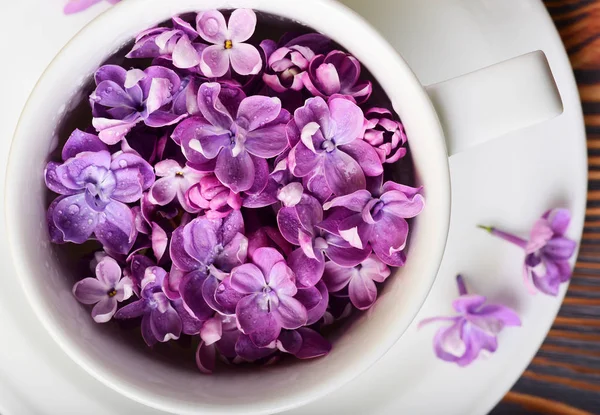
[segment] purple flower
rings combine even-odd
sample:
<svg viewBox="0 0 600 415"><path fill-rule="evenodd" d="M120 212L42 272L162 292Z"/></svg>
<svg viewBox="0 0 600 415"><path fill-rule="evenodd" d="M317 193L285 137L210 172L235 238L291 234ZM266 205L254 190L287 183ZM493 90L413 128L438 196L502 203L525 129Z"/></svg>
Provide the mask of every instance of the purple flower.
<svg viewBox="0 0 600 415"><path fill-rule="evenodd" d="M310 61L314 58L315 54L309 47L298 45L293 45L288 47L282 47L276 50L268 57L267 70L263 75L263 81L277 93L283 93L289 90L300 91L304 86L302 76L308 68Z"/></svg>
<svg viewBox="0 0 600 415"><path fill-rule="evenodd" d="M361 70L360 62L352 56L342 51L333 51L326 55L318 55L313 58L309 65L308 71L302 75L302 79L305 86L313 95L325 98L331 97L337 95L344 95L354 98L359 104L365 102L370 96L372 92L372 85L370 81L359 81Z"/></svg>
<svg viewBox="0 0 600 415"><path fill-rule="evenodd" d="M295 271L298 286L302 288L312 287L320 281L325 268L325 255L339 265L351 267L359 264L368 257L371 251L370 245L360 249L353 247L339 236L324 230L320 228L323 218L323 210L319 201L308 194L303 194L299 203L294 206L281 208L278 213L277 218L279 229L284 238L292 244L301 247L291 253L288 258L289 266Z"/></svg>
<svg viewBox="0 0 600 415"><path fill-rule="evenodd" d="M420 323L419 327L435 322L448 322L452 325L440 329L434 339L434 349L437 357L445 361L452 362L462 367L469 365L479 356L481 351L495 352L498 346L497 335L505 326L520 326L521 322L517 314L510 308L500 305L485 305L487 297L468 294L462 277L458 275L457 280L460 297L453 302L453 307L459 315L452 317L438 317L426 319Z"/></svg>
<svg viewBox="0 0 600 415"><path fill-rule="evenodd" d="M222 184L214 174L210 174L205 176L196 184L189 189L186 195L187 203L194 208L200 210L205 210L206 217L210 219L217 219L226 217L234 210L240 210L242 205L242 198L230 189Z"/></svg>
<svg viewBox="0 0 600 415"><path fill-rule="evenodd" d="M308 190L320 194L327 193L322 188L324 187L334 194L340 196L365 188L366 184L365 176L378 176L384 171L378 155L370 144L360 139L364 132L364 117L360 108L350 101L340 98L335 98L326 103L321 97L307 99L305 106L295 112L293 121L288 128L291 143L297 142L289 154L290 170L295 176L305 178Z"/></svg>
<svg viewBox="0 0 600 415"><path fill-rule="evenodd" d="M548 295L554 296L558 295L560 285L570 280L572 272L569 260L573 255L577 245L575 241L569 239L564 236L570 222L570 212L565 209L554 209L548 211L535 223L531 232L529 242L518 237L491 227L481 227L489 232L522 248L526 253L523 272L525 284L533 295L538 291Z"/></svg>
<svg viewBox="0 0 600 415"><path fill-rule="evenodd" d="M186 135L181 141L183 146L199 153L208 160L216 159L215 174L220 181L236 193L244 191L257 194L266 187L269 173L267 164L265 159L274 157L282 153L288 146L285 130L289 115L281 106L279 99L262 96L254 96L243 99L235 110L235 117L231 116L233 108L229 108L220 100L221 85L217 83L205 83L200 88L198 102L203 119L199 117L194 119L193 124L194 132L193 136ZM188 151L184 150L187 158L193 162L188 155Z"/></svg>
<svg viewBox="0 0 600 415"><path fill-rule="evenodd" d="M182 333L183 325L181 317L165 294L162 289L167 273L162 268L156 267L150 267L145 269L145 276L141 283L141 298L137 301L130 304L118 310L114 317L117 319L128 319L142 317L141 328L143 338L148 346L152 346L158 342L165 342L178 339Z"/></svg>
<svg viewBox="0 0 600 415"><path fill-rule="evenodd" d="M237 327L237 321L235 316L225 316L217 314L214 318L207 320L202 326L200 333L201 341L196 352L196 363L199 370L203 373L210 374L214 371L216 363L217 353L223 358L232 363L237 363L239 359L236 352L236 344L241 334Z"/></svg>
<svg viewBox="0 0 600 415"><path fill-rule="evenodd" d="M306 327L303 327L293 331L283 330L277 340L277 347L280 351L291 354L300 359L311 359L327 355L331 349L331 344L317 332Z"/></svg>
<svg viewBox="0 0 600 415"><path fill-rule="evenodd" d="M360 264L354 267L343 267L331 262L326 262L323 279L329 292L338 292L347 286L350 299L353 305L360 310L365 310L371 307L375 302L377 298L377 289L375 282L383 283L391 273L390 269L373 254Z"/></svg>
<svg viewBox="0 0 600 415"><path fill-rule="evenodd" d="M198 172L187 166L183 167L177 162L169 159L160 162L155 165L156 176L161 178L157 180L150 189L150 200L160 206L164 206L171 202L176 198L179 203L186 211L194 213L199 211L195 207L189 204L186 195L187 191L195 184L199 182L205 174Z"/></svg>
<svg viewBox="0 0 600 415"><path fill-rule="evenodd" d="M260 248L253 254L253 262L236 267L231 274L231 287L238 292L245 295L238 303L236 307L236 316L238 320L238 324L243 333L249 336L253 343L259 347L265 347L277 340L282 328L289 329L296 329L306 324L308 317L306 308L299 301L294 298L298 291L296 287L294 273L287 265L282 255L276 250L272 248Z"/></svg>
<svg viewBox="0 0 600 415"><path fill-rule="evenodd" d="M90 97L94 117L93 122L94 127L98 130L100 139L110 145L118 143L137 124L143 121L147 126L156 128L174 124L178 122L188 114L177 115L163 108L172 101L173 93L180 89L180 78L174 71L160 66L152 66L143 71L138 69L132 69L128 71L118 66L112 65L105 65L97 70L95 77L97 87Z"/></svg>
<svg viewBox="0 0 600 415"><path fill-rule="evenodd" d="M167 57L172 59L173 65L178 68L185 69L191 68L200 64L201 58L201 52L205 45L191 44L199 35L190 24L178 17L172 18L173 28L161 27L152 28L141 33L137 36L135 45L126 57L129 58L148 58Z"/></svg>
<svg viewBox="0 0 600 415"><path fill-rule="evenodd" d="M100 260L95 269L96 278L87 278L76 283L73 288L73 293L77 300L84 304L95 304L92 313L93 320L99 323L106 323L112 318L116 311L118 302L122 302L130 298L133 293L133 282L127 277L121 278L121 269L115 260L107 256Z"/></svg>
<svg viewBox="0 0 600 415"><path fill-rule="evenodd" d="M406 155L407 150L404 146L407 142L407 138L402 123L395 120L392 112L384 108L371 108L365 114L367 122L364 136L364 140L372 145L380 156L382 163L394 163Z"/></svg>
<svg viewBox="0 0 600 415"><path fill-rule="evenodd" d="M360 190L348 195L337 197L323 206L327 210L336 207L342 208L341 214L334 221L330 220L320 226L332 232L338 232L344 240L349 242L351 246L361 249L370 243L376 255L386 264L392 266L402 266L405 262L405 255L403 251L406 245L409 229L406 218L412 218L418 215L424 208L424 197L419 194L420 188L413 188L388 181L382 187L374 196L368 190Z"/></svg>
<svg viewBox="0 0 600 415"><path fill-rule="evenodd" d="M256 24L256 15L251 9L236 9L232 13L227 24L222 13L216 10L200 13L197 17L197 31L204 40L213 44L202 51L200 66L203 73L208 77L222 77L228 72L230 65L237 74L244 75L258 74L262 67L262 60L259 52L255 47L244 42L248 40L254 32Z"/></svg>
<svg viewBox="0 0 600 415"><path fill-rule="evenodd" d="M72 14L80 12L102 1L103 0L68 0L68 2L65 6L64 11L65 14ZM116 4L121 0L106 0L111 4Z"/></svg>
<svg viewBox="0 0 600 415"><path fill-rule="evenodd" d="M105 149L98 151L85 151L86 149L97 150L105 146L96 136L75 131L63 148L63 156L77 154L61 164L53 162L48 163L45 172L46 185L52 191L62 195L49 208L48 215L50 231L53 241L58 243L69 242L80 244L88 240L93 233L107 250L126 255L133 245L137 234L133 213L126 203L133 203L140 199L143 191L149 188L154 182L154 173L151 166L140 157L132 153L118 152L112 155Z"/></svg>

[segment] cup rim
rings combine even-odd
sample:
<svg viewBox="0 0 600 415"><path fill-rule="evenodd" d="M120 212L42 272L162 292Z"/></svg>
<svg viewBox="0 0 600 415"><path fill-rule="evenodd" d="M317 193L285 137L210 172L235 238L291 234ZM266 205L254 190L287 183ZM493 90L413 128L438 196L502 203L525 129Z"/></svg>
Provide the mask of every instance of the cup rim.
<svg viewBox="0 0 600 415"><path fill-rule="evenodd" d="M46 314L50 311L36 283L36 278L28 269L25 250L18 231L19 209L9 201L15 200L21 189L17 184L9 180L10 174L6 174L5 216L7 223L7 236L16 271L27 298L37 317L53 339L67 355L92 376L114 390L138 402L163 411L190 414L209 412L267 414L293 409L325 396L358 376L374 364L394 345L413 321L428 295L440 265L448 234L450 217L450 177L442 127L426 92L407 64L385 39L361 17L347 7L332 0L304 0L300 2L281 2L277 0L209 0L200 7L195 0L171 0L168 6L164 4L160 7L163 21L175 15L195 11L211 9L208 4L220 4L219 9L232 9L238 7L247 7L299 21L337 40L345 33L350 36L347 28L352 28L352 35L360 39L354 47L348 45L349 41L338 42L354 54L359 43L367 43L373 48L372 55L380 54L386 62L385 66L398 70L405 80L403 86L410 90L415 105L422 108L418 122L424 124L432 140L438 139L437 146L424 146L420 153L422 160L426 151L430 166L435 166L436 174L427 174L441 181L436 187L435 225L441 238L429 243L428 254L432 258L427 279L427 289L422 289L416 299L410 315L399 328L379 342L351 373L333 374L329 380L315 388L282 397L275 397L267 403L256 403L253 408L248 405L218 408L202 404L184 405L178 400L155 396L132 386L87 357L67 334L62 333L56 322ZM26 103L16 127L9 155L7 173L16 170L16 155L26 150L19 137L26 136L28 116L35 101L43 100L39 93L41 86L50 83L54 78L63 76L59 68L71 59L76 58L78 48L101 34L114 17L132 15L134 11L159 5L162 0L128 0L117 5L98 16L82 29L64 46L41 76ZM338 20L337 29L326 30L324 16L329 20L334 16ZM397 99L376 75L396 110ZM320 17L312 19L305 11L316 9ZM129 40L136 35L133 28ZM338 30L339 36L331 33Z"/></svg>

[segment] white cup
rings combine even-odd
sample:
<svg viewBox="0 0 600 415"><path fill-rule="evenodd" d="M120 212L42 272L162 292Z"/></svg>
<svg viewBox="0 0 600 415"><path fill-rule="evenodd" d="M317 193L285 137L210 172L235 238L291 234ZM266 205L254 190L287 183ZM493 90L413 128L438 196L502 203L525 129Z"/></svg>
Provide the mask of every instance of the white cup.
<svg viewBox="0 0 600 415"><path fill-rule="evenodd" d="M300 406L325 395L353 379L377 361L402 335L420 309L433 283L443 255L450 220L450 194L449 155L486 140L560 114L562 103L543 52L535 52L425 89L401 57L374 29L355 13L331 0L126 0L97 18L85 28L63 49L43 75L26 105L13 140L7 175L6 208L8 235L17 272L32 307L52 337L68 355L92 375L115 390L139 402L169 412L181 414L269 414ZM139 32L178 14L209 9L244 7L282 16L305 24L330 37L347 49L367 67L386 92L405 125L419 182L425 187L426 207L413 227L407 264L389 279L375 306L349 325L334 342L333 350L327 357L246 371L233 370L208 376L154 358L151 353L131 347L113 328L93 323L87 309L76 302L71 293L73 276L65 277L73 272L58 261L56 250L49 242L45 216L47 203L42 171L58 141L56 129L65 113L82 98L82 88L105 59L125 45Z"/></svg>

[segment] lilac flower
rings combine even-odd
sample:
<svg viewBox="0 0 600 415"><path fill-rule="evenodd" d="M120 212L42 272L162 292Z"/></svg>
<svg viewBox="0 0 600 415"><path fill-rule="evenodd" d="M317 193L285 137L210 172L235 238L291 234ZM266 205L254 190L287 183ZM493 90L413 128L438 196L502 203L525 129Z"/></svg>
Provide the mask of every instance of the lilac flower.
<svg viewBox="0 0 600 415"><path fill-rule="evenodd" d="M437 357L445 361L452 362L462 367L469 365L479 356L481 351L495 352L498 346L497 335L506 326L520 326L521 322L517 314L510 308L500 305L485 305L487 297L468 294L462 277L458 275L457 280L460 297L453 302L453 307L459 315L452 317L438 317L426 319L420 323L419 327L435 322L449 322L453 324L439 330L434 339L434 349Z"/></svg>
<svg viewBox="0 0 600 415"><path fill-rule="evenodd" d="M204 174L198 172L187 166L183 167L177 162L169 159L160 162L155 165L156 176L161 178L157 180L150 189L150 200L158 205L163 206L171 202L176 198L179 203L186 211L194 213L199 211L195 207L189 204L186 195L187 191L195 184L201 180Z"/></svg>
<svg viewBox="0 0 600 415"><path fill-rule="evenodd" d="M178 17L172 18L173 28L161 27L152 28L141 33L136 37L136 42L132 49L126 57L129 58L149 58L166 57L171 58L174 66L178 68L185 69L191 68L200 64L203 45L191 43L198 37L198 33L190 24Z"/></svg>
<svg viewBox="0 0 600 415"><path fill-rule="evenodd" d="M323 218L323 210L319 201L308 194L303 194L299 203L291 207L284 207L279 210L277 217L279 229L284 238L293 245L301 246L288 256L288 261L296 276L298 286L302 288L312 287L321 279L325 266L325 255L339 265L351 267L359 264L368 257L371 251L370 246L365 246L360 249L353 247L339 236L319 228Z"/></svg>
<svg viewBox="0 0 600 415"><path fill-rule="evenodd" d="M104 146L97 137L76 131L69 139L63 150L64 156L79 152L61 164L53 162L48 163L45 172L46 185L52 191L61 195L50 207L48 213L50 231L53 241L58 243L69 242L80 244L88 240L93 233L107 250L126 255L133 245L137 234L133 213L126 203L133 203L140 199L143 191L149 188L154 180L154 174L151 166L136 154L119 152L112 155L105 149L98 151L84 151L88 149L96 150Z"/></svg>
<svg viewBox="0 0 600 415"><path fill-rule="evenodd" d="M577 245L575 241L569 239L564 236L568 227L571 218L569 210L563 209L554 209L548 211L535 223L531 232L529 242L518 237L491 227L481 227L492 234L510 242L524 249L526 253L523 272L525 283L532 295L538 291L548 295L558 296L560 285L570 280L572 272L569 260L573 255Z"/></svg>
<svg viewBox="0 0 600 415"><path fill-rule="evenodd" d="M216 10L200 13L197 18L197 31L204 40L213 44L205 49L202 53L200 65L203 73L209 77L220 77L225 75L231 66L235 72L241 75L257 74L262 69L262 60L259 52L255 47L244 42L248 40L254 32L256 24L256 15L251 9L236 9L232 13L227 24L222 13Z"/></svg>
<svg viewBox="0 0 600 415"><path fill-rule="evenodd" d="M331 99L328 105L321 97L307 99L305 106L295 112L293 121L287 131L293 136L289 141L297 143L289 154L290 171L296 176L308 179L308 190L322 194L323 190L318 187L327 187L333 194L341 196L366 187L366 176L378 176L384 171L378 155L371 145L360 139L364 132L364 117L360 108L350 101L339 98Z"/></svg>
<svg viewBox="0 0 600 415"><path fill-rule="evenodd" d="M118 66L112 65L105 65L97 70L95 77L97 87L90 97L94 117L93 122L94 127L98 130L100 139L110 145L118 143L137 124L143 121L147 126L156 128L174 124L178 122L188 114L176 115L162 108L172 101L173 93L180 89L180 78L174 71L160 66L152 66L143 71L138 69L126 70Z"/></svg>
<svg viewBox="0 0 600 415"><path fill-rule="evenodd" d="M238 303L236 307L236 316L238 320L238 324L243 333L249 336L253 343L259 347L265 347L277 340L282 328L289 329L296 329L306 324L308 317L306 308L299 301L294 298L298 291L296 287L294 273L287 265L282 255L276 250L272 248L260 248L253 254L253 262L236 267L231 274L231 286L238 292L245 295Z"/></svg>
<svg viewBox="0 0 600 415"><path fill-rule="evenodd" d="M241 196L222 184L214 174L210 174L205 176L196 184L189 189L186 195L187 203L194 208L200 210L205 210L206 217L210 219L217 219L226 217L234 210L240 210L242 205L242 200Z"/></svg>
<svg viewBox="0 0 600 415"><path fill-rule="evenodd" d="M84 304L95 304L92 313L93 320L99 323L106 323L112 318L116 311L118 302L122 302L130 298L133 293L133 282L127 277L121 278L121 269L115 260L105 255L98 263L95 269L96 278L87 278L80 281L73 286L73 293L77 300Z"/></svg>
<svg viewBox="0 0 600 415"><path fill-rule="evenodd" d="M353 305L360 310L366 310L372 306L377 298L377 289L375 282L383 283L391 273L390 269L373 254L356 267L343 267L331 262L326 262L323 279L329 292L338 292L347 286L350 299Z"/></svg>
<svg viewBox="0 0 600 415"><path fill-rule="evenodd" d="M424 197L419 194L420 188L413 188L388 181L373 196L368 190L360 190L348 195L336 198L324 205L325 210L336 207L343 208L346 218L343 213L333 221L328 221L320 226L332 232L338 232L344 240L349 242L351 246L361 249L370 243L376 255L386 264L392 266L402 266L405 261L405 255L403 251L406 245L409 227L405 219L417 216L424 209Z"/></svg>
<svg viewBox="0 0 600 415"><path fill-rule="evenodd" d="M276 50L269 56L267 64L267 70L263 75L263 81L277 93L283 93L289 90L300 91L304 86L302 76L308 68L310 61L314 58L315 54L309 47L298 45L294 45L287 47L282 47Z"/></svg>
<svg viewBox="0 0 600 415"><path fill-rule="evenodd" d="M68 2L65 6L64 11L65 14L72 14L80 12L87 9L92 6L102 1L103 0L68 0ZM121 0L106 0L111 4L116 4Z"/></svg>
<svg viewBox="0 0 600 415"><path fill-rule="evenodd" d="M163 291L162 287L167 274L162 268L156 267L150 267L145 270L145 276L141 284L141 298L137 301L130 304L118 310L114 317L117 319L128 319L142 317L141 328L143 338L148 346L152 346L158 342L165 342L178 339L182 333L183 325L181 317Z"/></svg>
<svg viewBox="0 0 600 415"><path fill-rule="evenodd" d="M394 120L393 114L388 110L384 108L371 108L365 114L367 122L364 136L364 140L372 145L380 156L382 163L394 163L406 155L407 150L404 146L407 142L407 137L404 131L404 128L401 122Z"/></svg>
<svg viewBox="0 0 600 415"><path fill-rule="evenodd" d="M326 98L338 95L345 95L353 98L360 104L365 102L370 96L372 92L372 85L370 81L359 81L361 70L360 62L352 56L342 51L332 51L327 56L321 55L315 56L312 60L309 65L308 71L302 75L303 82L307 89L315 96Z"/></svg>
<svg viewBox="0 0 600 415"><path fill-rule="evenodd" d="M198 368L202 373L209 374L214 371L216 363L217 351L221 357L232 363L237 363L239 359L235 349L236 345L241 333L237 327L237 321L235 316L225 316L217 314L214 318L205 321L200 331L201 341L196 352L196 363Z"/></svg>
<svg viewBox="0 0 600 415"><path fill-rule="evenodd" d="M261 96L254 96L241 100L234 119L231 110L220 101L221 86L217 83L205 83L200 87L198 104L204 119L194 118L195 135L186 137L181 141L188 139L187 146L209 160L216 159L215 174L220 181L236 193L243 191L257 193L263 190L267 184L269 172L265 159L277 156L287 148L288 144L285 129L290 114L281 108L281 102L276 98Z"/></svg>
<svg viewBox="0 0 600 415"><path fill-rule="evenodd" d="M285 152L275 159L275 166L268 179L266 187L259 194L245 194L243 200L243 206L249 208L255 209L273 205L279 202L290 204L294 198L297 203L304 190L302 183L295 182L297 179L291 174L288 168L288 158Z"/></svg>

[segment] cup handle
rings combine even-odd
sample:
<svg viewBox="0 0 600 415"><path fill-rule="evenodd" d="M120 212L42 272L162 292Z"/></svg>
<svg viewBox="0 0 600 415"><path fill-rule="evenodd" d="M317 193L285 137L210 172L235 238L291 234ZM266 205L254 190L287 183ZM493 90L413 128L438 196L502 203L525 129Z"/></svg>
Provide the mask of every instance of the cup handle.
<svg viewBox="0 0 600 415"><path fill-rule="evenodd" d="M500 136L558 116L563 112L563 104L555 81L545 55L542 51L535 51L443 82L426 87L445 132L449 156L463 151L469 148Z"/></svg>

